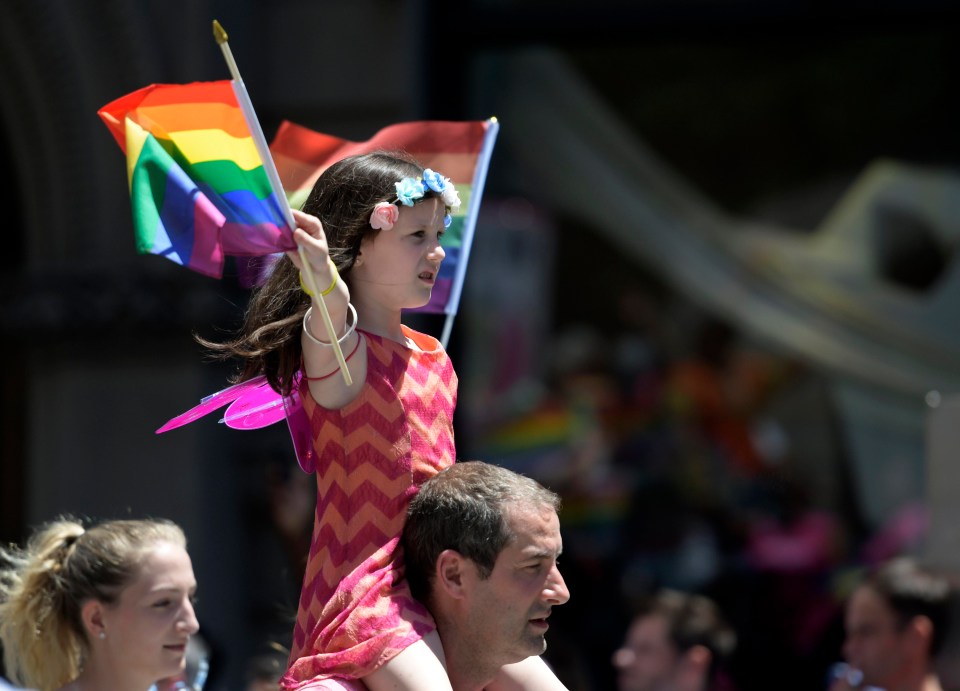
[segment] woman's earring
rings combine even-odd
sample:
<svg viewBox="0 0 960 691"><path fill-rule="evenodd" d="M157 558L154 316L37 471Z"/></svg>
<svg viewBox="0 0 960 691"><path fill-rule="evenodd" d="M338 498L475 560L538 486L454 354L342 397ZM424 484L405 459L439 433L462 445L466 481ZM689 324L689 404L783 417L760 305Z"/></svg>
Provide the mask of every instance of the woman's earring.
<svg viewBox="0 0 960 691"><path fill-rule="evenodd" d="M101 640L105 640L107 636L106 632L102 630L98 633L98 638Z"/></svg>

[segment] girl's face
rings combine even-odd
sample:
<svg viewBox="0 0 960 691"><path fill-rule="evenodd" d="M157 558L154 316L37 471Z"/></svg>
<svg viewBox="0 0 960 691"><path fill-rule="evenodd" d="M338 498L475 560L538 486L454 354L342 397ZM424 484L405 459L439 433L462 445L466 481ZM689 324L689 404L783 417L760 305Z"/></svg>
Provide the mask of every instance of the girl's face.
<svg viewBox="0 0 960 691"><path fill-rule="evenodd" d="M103 650L117 669L126 669L128 675L153 681L178 675L184 669L186 648L189 637L200 629L192 606L196 585L190 557L181 546L167 542L159 542L143 560L137 578L123 590L117 602L103 608L103 624L106 638L94 642L94 648Z"/></svg>
<svg viewBox="0 0 960 691"><path fill-rule="evenodd" d="M445 208L438 198L430 198L411 207L400 205L398 220L391 230L382 230L374 236L364 239L361 244L359 261L351 271L351 288L363 302L375 301L390 309L402 309L424 306L429 300L445 253L439 243L445 229L443 223Z"/></svg>

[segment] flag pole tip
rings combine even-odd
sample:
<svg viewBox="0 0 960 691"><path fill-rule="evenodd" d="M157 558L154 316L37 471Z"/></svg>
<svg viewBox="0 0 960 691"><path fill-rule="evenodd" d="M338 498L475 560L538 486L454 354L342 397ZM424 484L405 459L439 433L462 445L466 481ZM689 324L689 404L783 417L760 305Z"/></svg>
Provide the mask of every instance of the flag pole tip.
<svg viewBox="0 0 960 691"><path fill-rule="evenodd" d="M498 118L495 116L491 116L489 119L490 122L498 122Z"/></svg>
<svg viewBox="0 0 960 691"><path fill-rule="evenodd" d="M213 22L213 31L215 39L218 44L222 44L228 41L228 35L218 20L214 19Z"/></svg>

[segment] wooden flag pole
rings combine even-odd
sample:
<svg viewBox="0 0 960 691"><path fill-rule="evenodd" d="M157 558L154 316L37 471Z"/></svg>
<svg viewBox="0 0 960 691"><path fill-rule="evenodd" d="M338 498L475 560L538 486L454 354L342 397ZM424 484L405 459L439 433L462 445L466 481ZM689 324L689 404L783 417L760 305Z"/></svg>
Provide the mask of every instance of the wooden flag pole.
<svg viewBox="0 0 960 691"><path fill-rule="evenodd" d="M234 91L243 112L272 189L280 205L289 228L293 230L297 227L270 151L228 43L228 35L217 20L213 20L213 30L214 36L222 51L233 79ZM323 297L317 287L311 266L302 246L298 246L298 252L303 268L302 274L309 290L313 294L315 303L319 304L323 320L342 375L347 386L351 385L353 380L339 343L338 338Z"/></svg>

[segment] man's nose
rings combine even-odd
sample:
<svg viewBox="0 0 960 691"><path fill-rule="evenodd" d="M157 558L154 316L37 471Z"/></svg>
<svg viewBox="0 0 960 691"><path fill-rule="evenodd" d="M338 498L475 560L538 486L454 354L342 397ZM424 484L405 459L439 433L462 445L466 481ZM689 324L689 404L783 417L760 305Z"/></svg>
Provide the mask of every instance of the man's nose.
<svg viewBox="0 0 960 691"><path fill-rule="evenodd" d="M569 600L570 594L563 578L557 566L554 565L548 577L543 590L544 599L554 605L558 605L563 604Z"/></svg>
<svg viewBox="0 0 960 691"><path fill-rule="evenodd" d="M844 641L841 650L845 661L855 664L859 662L860 645L856 638L852 636L847 636Z"/></svg>
<svg viewBox="0 0 960 691"><path fill-rule="evenodd" d="M633 664L636 656L633 650L624 647L615 651L612 657L612 663L615 668L620 669L626 668Z"/></svg>

